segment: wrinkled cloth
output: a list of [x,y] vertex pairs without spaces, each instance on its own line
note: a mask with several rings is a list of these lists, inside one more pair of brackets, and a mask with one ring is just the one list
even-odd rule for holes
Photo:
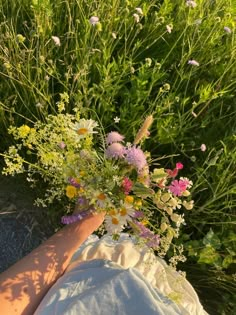
[[44,298],[35,313],[35,315],[57,314],[58,315],[73,315],[77,314],[82,315],[142,315],[146,314],[153,315],[206,315],[195,291],[191,285],[182,275],[166,264],[166,262],[149,251],[147,247],[140,247],[134,243],[136,242],[126,234],[122,234],[119,241],[114,241],[110,236],[105,236],[100,239],[96,235],[91,235],[88,239],[77,251],[74,255],[64,275],[57,281]]

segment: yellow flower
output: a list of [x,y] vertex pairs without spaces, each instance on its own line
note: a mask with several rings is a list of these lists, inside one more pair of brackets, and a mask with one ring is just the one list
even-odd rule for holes
[[126,216],[128,213],[126,208],[121,208],[119,212],[120,215],[122,216]]
[[75,197],[77,193],[77,191],[75,187],[71,185],[68,185],[66,188],[66,196],[71,199]]
[[108,211],[109,215],[112,216],[116,215],[117,213],[115,209],[112,209]]
[[131,205],[134,201],[134,200],[133,196],[126,196],[125,199],[126,204],[127,203],[131,203]]
[[106,198],[105,194],[103,193],[101,193],[96,197],[100,200],[105,200]]
[[115,217],[112,217],[112,218],[111,222],[112,220],[112,224],[117,225],[119,224],[119,220]]
[[149,221],[146,219],[142,220],[141,222],[144,226],[148,225]]
[[27,125],[22,125],[22,126],[18,128],[18,132],[20,137],[23,138],[25,138],[29,133],[31,128]]

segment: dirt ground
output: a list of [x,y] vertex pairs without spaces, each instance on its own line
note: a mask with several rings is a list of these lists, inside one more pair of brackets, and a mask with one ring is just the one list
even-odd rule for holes
[[9,177],[0,175],[0,272],[4,271],[7,268],[40,244],[44,240],[48,238],[53,232],[53,228],[51,228],[49,224],[45,225],[46,209],[41,209],[33,205],[34,199],[36,198],[37,192],[29,187],[29,185],[22,176]]

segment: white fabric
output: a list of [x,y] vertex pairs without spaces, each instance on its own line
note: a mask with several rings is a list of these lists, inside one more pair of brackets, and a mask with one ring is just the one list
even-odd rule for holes
[[139,248],[127,234],[122,234],[119,241],[113,241],[110,236],[105,236],[100,239],[94,235],[90,236],[86,242],[80,247],[73,257],[69,266],[65,274],[51,289],[43,300],[36,312],[35,315],[57,314],[72,315],[78,314],[81,315],[140,315],[151,314],[170,315],[203,315],[207,314],[200,303],[197,295],[190,283],[177,272],[167,265],[165,261],[155,256],[146,248]]

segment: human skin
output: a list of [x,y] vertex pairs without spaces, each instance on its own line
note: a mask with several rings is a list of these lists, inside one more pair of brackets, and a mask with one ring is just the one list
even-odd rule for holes
[[55,283],[57,279],[63,275],[74,253],[78,248],[87,238],[91,234],[101,225],[104,219],[104,213],[92,214],[80,221],[66,226],[59,231],[41,245],[0,275],[0,313],[8,315],[32,315],[51,286]]

